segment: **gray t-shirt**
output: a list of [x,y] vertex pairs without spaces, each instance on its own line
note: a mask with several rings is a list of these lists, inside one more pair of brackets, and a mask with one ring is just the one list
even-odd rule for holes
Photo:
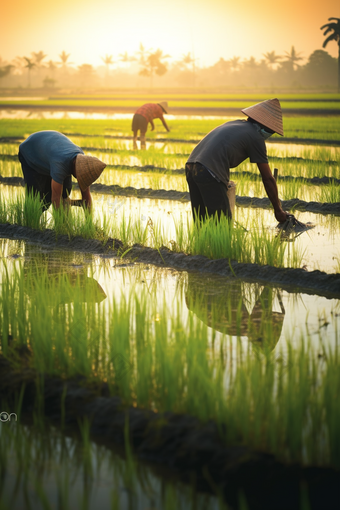
[[61,133],[56,131],[42,131],[31,134],[19,147],[19,150],[30,167],[40,174],[46,175],[50,175],[53,180],[62,185],[65,178],[72,174],[72,160],[79,154],[84,154],[83,150]]
[[204,137],[193,150],[187,162],[192,163],[198,162],[202,164],[216,176],[218,180],[228,184],[230,176],[229,168],[235,168],[246,159],[249,158],[251,163],[268,163],[266,147],[264,139],[254,124],[246,120],[237,120],[235,121],[227,122],[213,130]]

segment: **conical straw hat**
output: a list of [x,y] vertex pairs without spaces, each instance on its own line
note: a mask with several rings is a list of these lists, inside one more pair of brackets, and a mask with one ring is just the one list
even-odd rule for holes
[[93,182],[97,180],[106,166],[107,165],[95,157],[82,155],[77,155],[75,164],[76,176],[79,185],[82,191],[85,191]]
[[166,113],[168,113],[168,103],[166,102],[159,102],[161,103],[156,103],[161,106],[165,112]]
[[274,131],[282,136],[284,135],[283,129],[282,116],[282,112],[279,100],[277,98],[273,99],[267,100],[247,108],[240,110],[245,114],[254,120]]

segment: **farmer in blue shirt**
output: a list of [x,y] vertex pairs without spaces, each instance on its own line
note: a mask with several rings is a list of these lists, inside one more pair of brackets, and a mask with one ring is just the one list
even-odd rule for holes
[[64,135],[56,131],[41,131],[32,134],[20,145],[18,157],[21,164],[27,191],[39,196],[42,202],[43,212],[52,204],[57,210],[62,200],[63,205],[76,205],[76,201],[70,201],[69,196],[72,189],[72,175],[77,179],[82,195],[82,202],[90,211],[92,207],[92,200],[89,186],[99,177],[106,165],[96,157],[86,156],[81,148],[76,145]]

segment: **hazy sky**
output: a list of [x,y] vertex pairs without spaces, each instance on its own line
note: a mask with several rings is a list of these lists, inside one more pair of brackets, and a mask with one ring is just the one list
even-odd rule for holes
[[[320,27],[331,17],[340,17],[340,0],[334,0],[227,0],[58,0],[54,3],[50,0],[1,0],[0,23],[0,58],[9,61],[17,56],[30,56],[31,52],[42,51],[47,54],[46,60],[59,60],[58,56],[63,50],[71,54],[69,61],[78,65],[84,63],[95,65],[102,64],[101,57],[110,54],[116,59],[122,52],[135,53],[141,43],[147,48],[159,48],[179,60],[184,53],[193,52],[200,66],[213,64],[220,58],[228,59],[234,56],[262,58],[263,52],[274,51],[279,54],[289,51],[292,45],[307,58],[314,49],[321,49],[324,37]],[[325,49],[333,56],[337,56],[337,44],[333,40]]]

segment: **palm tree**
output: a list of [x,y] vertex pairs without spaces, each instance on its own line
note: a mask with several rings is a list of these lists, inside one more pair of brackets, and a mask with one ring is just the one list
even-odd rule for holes
[[60,57],[62,67],[65,69],[67,65],[67,61],[70,55],[69,53],[68,55],[65,51],[61,51],[63,52],[59,55],[59,59]]
[[137,59],[140,65],[143,66],[145,63],[146,58],[148,53],[146,49],[145,48],[141,42],[139,48],[140,49],[136,52],[137,56]]
[[47,67],[51,73],[52,79],[54,79],[54,75],[55,71],[57,68],[56,62],[52,61],[54,60],[49,60],[47,64]]
[[325,29],[324,34],[322,35],[326,35],[331,31],[333,31],[326,39],[323,44],[323,48],[325,48],[328,43],[329,42],[333,40],[337,42],[338,46],[338,93],[340,93],[340,18],[338,18],[332,17],[327,19],[330,21],[334,20],[337,22],[332,23],[328,23],[324,25],[320,28],[321,30]]
[[120,60],[122,62],[125,64],[129,64],[127,63],[135,61],[137,60],[136,57],[132,56],[129,55],[127,51],[126,51],[123,53],[119,54]]
[[101,57],[101,58],[105,64],[106,68],[106,84],[108,84],[109,74],[109,67],[114,63],[112,55],[107,55],[106,53],[105,57]]
[[14,66],[9,64],[10,65],[7,65],[0,67],[0,78],[2,78],[9,74],[11,70]]
[[28,69],[28,88],[32,87],[31,86],[31,70],[37,66],[35,62],[32,61],[34,60],[27,58],[29,57],[23,57],[23,61],[24,59],[26,61],[26,65],[24,67]]
[[111,67],[113,63],[114,65],[113,56],[111,55],[105,55],[105,57],[101,57],[101,58],[104,63],[106,67],[106,78],[108,78],[110,70],[110,65]]
[[243,62],[243,66],[246,68],[253,69],[255,69],[258,65],[255,58],[252,55],[249,59],[245,59]]
[[271,51],[264,54],[263,55],[268,66],[272,69],[273,69],[275,65],[279,63],[282,57],[280,55],[276,55],[275,51]]
[[292,46],[290,52],[285,52],[286,58],[286,62],[289,62],[292,66],[292,67],[295,71],[299,66],[300,64],[297,63],[298,61],[303,60],[303,57],[299,56],[301,55],[301,52],[297,53],[294,46]]
[[47,55],[42,52],[44,51],[41,51],[37,52],[32,52],[32,55],[34,59],[35,63],[37,67],[40,67],[42,63],[42,61]]
[[235,56],[229,60],[229,62],[233,71],[235,71],[239,68],[240,64],[240,57]]
[[150,52],[144,61],[144,64],[141,64],[142,68],[139,73],[141,75],[150,77],[150,86],[152,89],[153,81],[153,77],[155,73],[160,76],[164,75],[167,71],[167,63],[161,61],[165,59],[170,58],[170,55],[164,55],[162,50],[158,49],[156,51]]
[[192,76],[193,80],[192,81],[193,86],[195,86],[196,65],[195,63],[197,59],[193,57],[189,51],[187,54],[183,54],[181,59],[178,63],[179,67],[188,71],[190,66],[192,67]]

